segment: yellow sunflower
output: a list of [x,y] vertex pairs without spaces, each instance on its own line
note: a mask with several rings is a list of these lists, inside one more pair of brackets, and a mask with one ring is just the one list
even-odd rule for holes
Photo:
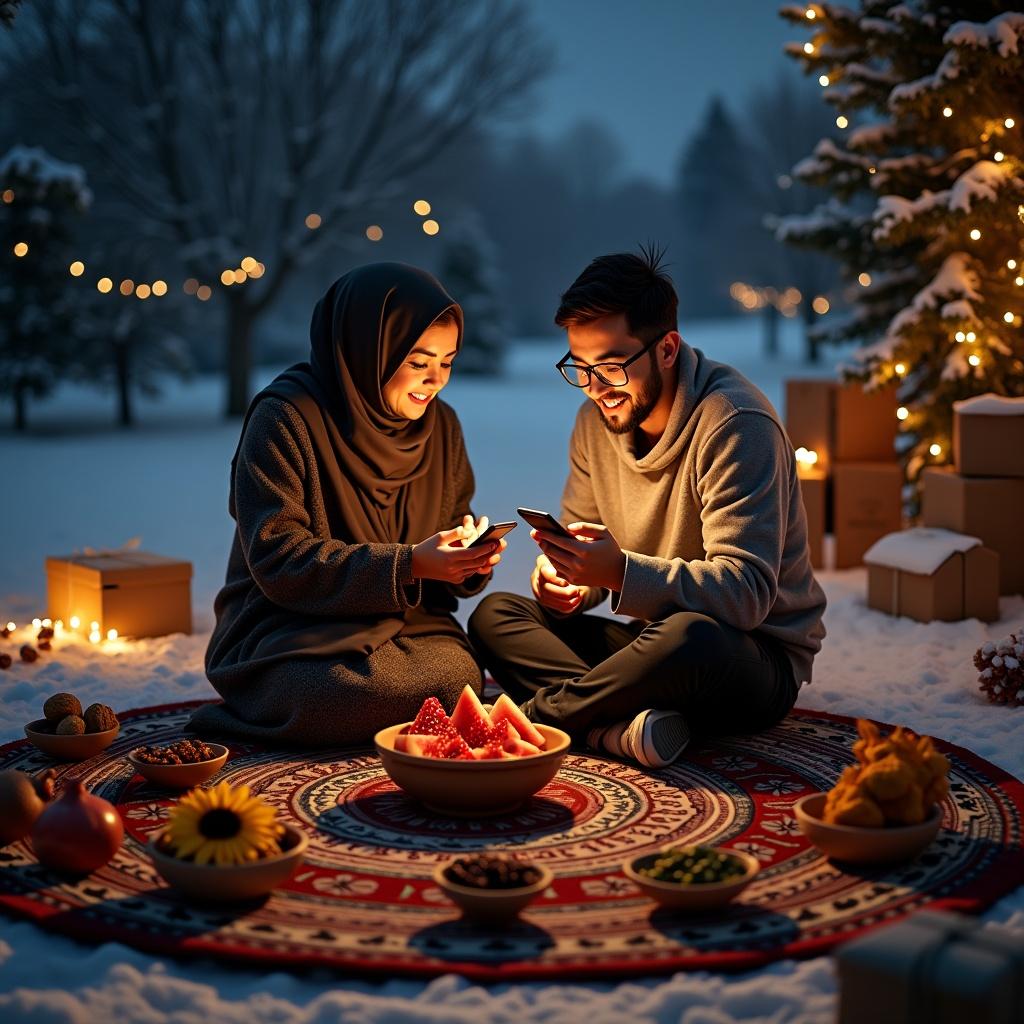
[[210,789],[194,789],[181,798],[170,813],[165,839],[178,858],[192,858],[198,864],[233,865],[281,853],[278,839],[284,834],[284,827],[277,823],[275,809],[250,793],[249,787],[244,785],[234,788],[224,781]]

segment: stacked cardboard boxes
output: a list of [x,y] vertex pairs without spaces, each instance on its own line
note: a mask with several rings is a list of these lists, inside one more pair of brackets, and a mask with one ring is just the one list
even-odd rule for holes
[[[801,483],[808,519],[812,566],[824,568],[824,533],[833,532],[836,569],[860,565],[865,551],[881,537],[900,529],[902,518],[902,471],[895,454],[897,396],[892,388],[866,392],[858,382],[843,386],[828,380],[790,380],[786,382],[786,428],[794,448],[805,448],[818,454],[813,469],[800,468]],[[819,521],[820,531],[814,532]]]
[[1001,594],[1024,593],[1024,535],[1022,511],[1024,507],[1024,398],[1013,399],[984,395],[954,404],[954,466],[950,468],[929,468],[922,475],[922,520],[924,526],[946,528],[976,537],[1000,555],[999,588]]

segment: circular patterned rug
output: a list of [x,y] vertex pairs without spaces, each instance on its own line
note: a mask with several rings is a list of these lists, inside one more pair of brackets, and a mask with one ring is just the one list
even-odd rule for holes
[[[780,958],[818,955],[861,931],[927,906],[977,912],[1014,888],[1024,873],[1021,838],[1024,785],[966,750],[940,742],[952,763],[950,796],[943,806],[943,828],[935,842],[914,862],[896,867],[856,869],[828,862],[809,845],[797,828],[791,807],[800,796],[829,787],[852,756],[853,720],[801,710],[762,736],[729,738],[688,751],[682,762],[656,773],[586,753],[570,752],[556,778],[518,812],[491,819],[453,819],[426,812],[395,788],[372,751],[284,752],[233,742],[227,766],[213,779],[248,784],[310,837],[308,855],[292,882],[261,902],[222,907],[193,905],[164,885],[142,849],[178,794],[150,786],[122,757],[140,742],[168,742],[181,736],[194,703],[127,712],[117,743],[90,761],[59,768],[118,806],[126,827],[125,845],[108,866],[82,880],[64,878],[40,866],[25,842],[0,849],[0,906],[36,920],[43,927],[93,941],[113,940],[156,953],[203,955],[281,965],[324,965],[351,972],[429,976],[454,971],[479,980],[604,977],[695,969],[749,969]],[[620,872],[621,861],[673,841],[721,843],[756,855],[763,869],[737,902],[713,914],[685,917],[656,908]],[[512,925],[493,931],[466,923],[430,879],[434,865],[459,853],[492,848],[522,850],[555,870],[554,884]],[[37,772],[53,762],[22,740],[0,748],[0,767]]]

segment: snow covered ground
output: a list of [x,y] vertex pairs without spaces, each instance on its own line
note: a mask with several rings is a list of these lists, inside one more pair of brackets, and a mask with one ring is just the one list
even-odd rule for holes
[[[164,400],[140,403],[140,428],[124,433],[111,426],[112,399],[68,388],[31,412],[33,431],[23,439],[0,431],[0,465],[4,466],[3,531],[0,540],[0,620],[21,623],[44,612],[44,557],[87,547],[113,548],[138,535],[144,548],[193,561],[194,636],[95,645],[70,638],[32,666],[18,662],[0,677],[0,743],[22,737],[21,724],[38,716],[44,697],[61,688],[120,709],[214,695],[202,672],[202,657],[212,620],[212,600],[224,574],[232,526],[226,511],[228,465],[237,439],[238,424],[222,422],[220,381],[212,379],[170,389]],[[614,984],[523,984],[483,987],[449,975],[428,984],[404,980],[375,985],[322,973],[266,973],[207,962],[180,962],[143,955],[119,944],[86,947],[0,915],[0,1018],[7,1022],[196,1021],[295,1024],[429,1021],[672,1022],[723,1024],[730,1021],[825,1022],[834,1019],[837,984],[830,958],[785,962],[745,975],[686,974]],[[1024,597],[1002,598],[1000,623],[920,624],[867,610],[863,569],[821,574],[829,600],[826,644],[815,663],[815,682],[800,695],[799,706],[902,723],[969,748],[1017,776],[1024,778],[1023,711],[988,705],[975,689],[974,649],[1024,624]],[[565,471],[565,444],[579,398],[554,373],[561,341],[516,346],[506,376],[497,382],[455,378],[446,393],[463,423],[477,479],[476,512],[513,519],[517,504],[556,510]],[[758,325],[753,320],[697,325],[686,335],[690,343],[744,371],[779,406],[785,377],[803,376],[796,325],[786,323],[782,355],[772,363],[761,358]],[[511,539],[492,587],[524,592],[536,549],[522,528]],[[1024,886],[992,908],[986,918],[1024,930]],[[0,648],[13,653],[32,633],[23,628]]]

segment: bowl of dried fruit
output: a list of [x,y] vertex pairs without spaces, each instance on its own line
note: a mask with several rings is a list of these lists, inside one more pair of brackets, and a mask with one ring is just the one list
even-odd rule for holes
[[702,911],[726,904],[739,894],[752,880],[759,870],[759,862],[751,855],[722,847],[692,845],[688,846],[667,846],[658,852],[639,856],[625,862],[622,867],[623,872],[641,891],[667,908],[684,911]]
[[154,784],[168,788],[185,789],[201,784],[218,772],[226,762],[228,751],[226,746],[195,739],[184,739],[165,746],[155,745],[145,745],[135,748],[125,756],[139,774]]
[[541,865],[535,865],[511,856],[494,853],[481,853],[458,858],[445,864],[438,864],[433,874],[434,881],[467,918],[484,923],[500,922],[518,915],[533,899],[550,885],[554,875],[550,869]]
[[435,812],[457,817],[503,814],[515,809],[545,786],[557,773],[569,749],[571,737],[560,729],[530,722],[504,693],[490,709],[482,705],[470,687],[466,686],[449,718],[436,697],[427,698],[413,722],[397,724],[379,731],[373,739],[383,767],[394,784]]
[[80,701],[73,694],[62,692],[48,697],[43,707],[44,718],[30,722],[24,727],[25,735],[34,746],[53,757],[68,761],[80,761],[93,756],[110,746],[119,734],[120,723],[112,709],[108,705],[93,703],[83,711]]
[[290,879],[300,865],[308,844],[308,838],[297,829],[278,823],[275,809],[262,799],[251,794],[247,786],[231,787],[226,781],[208,789],[197,788],[181,797],[171,810],[166,827],[151,838],[146,848],[157,872],[173,887],[198,900],[225,902],[260,898]]

